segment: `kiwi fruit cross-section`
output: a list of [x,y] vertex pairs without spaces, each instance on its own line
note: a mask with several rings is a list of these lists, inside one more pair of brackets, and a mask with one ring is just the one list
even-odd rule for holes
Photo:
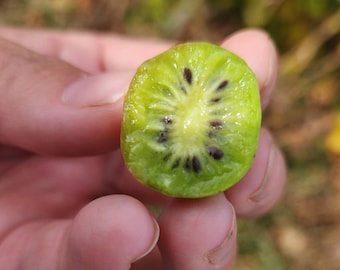
[[163,53],[143,63],[137,70],[124,101],[121,143],[125,163],[131,172],[139,181],[156,190],[171,197],[194,198],[209,196],[225,190],[240,180],[251,166],[257,148],[261,119],[261,108],[257,81],[253,72],[241,58],[217,45],[204,42],[190,42],[175,46]]

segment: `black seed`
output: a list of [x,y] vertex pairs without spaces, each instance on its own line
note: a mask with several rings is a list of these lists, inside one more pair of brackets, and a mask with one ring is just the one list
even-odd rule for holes
[[165,116],[161,121],[166,124],[172,124],[172,119],[167,116]]
[[223,127],[223,123],[219,120],[214,120],[210,122],[210,126],[216,129],[219,129]]
[[180,158],[177,158],[173,164],[172,167],[172,169],[176,169],[180,164],[180,160],[181,162]]
[[192,161],[192,167],[194,171],[194,172],[199,173],[202,169],[201,163],[198,157],[197,156],[193,156]]
[[188,68],[184,68],[183,74],[185,79],[188,83],[189,84],[193,83],[192,82],[192,73],[190,69]]
[[222,150],[214,146],[211,146],[208,148],[208,152],[210,156],[216,160],[219,160],[223,158],[224,154]]
[[162,143],[166,142],[168,139],[168,135],[166,131],[161,131],[159,134],[157,141],[157,142]]
[[230,82],[227,80],[223,80],[225,81],[222,81],[219,85],[216,90],[219,91],[223,90],[228,84]]

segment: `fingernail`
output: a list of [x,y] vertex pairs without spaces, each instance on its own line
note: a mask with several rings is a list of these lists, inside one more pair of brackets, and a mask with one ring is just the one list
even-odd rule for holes
[[135,262],[141,259],[151,252],[153,250],[157,243],[159,238],[160,233],[160,229],[158,224],[155,219],[153,219],[154,225],[154,236],[153,240],[150,245],[148,249],[143,253],[132,261],[131,263]]
[[108,73],[88,76],[82,78],[73,83],[66,87],[62,95],[61,99],[64,104],[79,108],[86,107],[103,106],[115,103],[122,98],[125,94],[127,90],[132,77],[132,73],[128,72],[123,72],[112,74]]
[[274,162],[276,154],[276,148],[270,136],[266,130],[265,132],[263,132],[267,145],[267,150],[266,148],[267,154],[267,159],[264,172],[261,179],[260,179],[258,187],[255,190],[249,197],[249,201],[250,200],[254,202],[260,202],[263,196],[263,191],[265,190],[269,180]]
[[237,231],[236,220],[236,216],[234,208],[233,208],[231,204],[230,206],[232,210],[232,217],[233,217],[229,228],[227,231],[226,236],[222,242],[216,247],[207,253],[207,258],[210,264],[216,266],[222,266],[226,264],[229,260],[232,260],[232,256],[235,250],[236,246],[236,237]]

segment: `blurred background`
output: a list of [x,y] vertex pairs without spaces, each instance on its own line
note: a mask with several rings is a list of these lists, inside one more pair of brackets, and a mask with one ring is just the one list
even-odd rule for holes
[[25,26],[24,27],[90,30],[119,33],[137,36],[181,40],[204,40],[218,42],[232,32],[247,27],[260,27],[267,30],[275,41],[280,54],[281,66],[278,85],[271,105],[264,115],[264,122],[273,132],[278,145],[282,148],[285,154],[288,168],[288,183],[285,194],[280,202],[272,212],[256,220],[241,220],[239,226],[239,255],[235,270],[279,270],[283,269],[306,270],[327,270],[340,269],[340,0],[187,0],[51,0],[47,1],[35,0],[0,0],[0,25]]

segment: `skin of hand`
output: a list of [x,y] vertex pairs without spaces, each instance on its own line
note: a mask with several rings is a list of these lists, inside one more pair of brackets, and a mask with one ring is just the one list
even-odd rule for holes
[[[169,48],[172,43],[155,40],[135,39],[113,35],[101,35],[94,33],[61,32],[6,28],[0,28],[0,265],[1,269],[11,270],[24,269],[29,270],[124,269],[193,269],[197,270],[214,269],[231,269],[236,255],[236,217],[254,218],[268,212],[279,198],[284,186],[286,175],[284,160],[267,129],[262,128],[257,152],[253,166],[242,180],[226,192],[207,198],[192,200],[167,198],[139,184],[128,172],[124,165],[119,148],[119,138],[123,98],[132,77],[138,65],[145,60]],[[276,80],[278,61],[274,45],[266,33],[257,29],[248,29],[236,33],[226,38],[221,45],[242,57],[254,71],[258,79],[263,109],[268,105]],[[160,217],[153,217],[146,206],[154,205],[164,207]]]

